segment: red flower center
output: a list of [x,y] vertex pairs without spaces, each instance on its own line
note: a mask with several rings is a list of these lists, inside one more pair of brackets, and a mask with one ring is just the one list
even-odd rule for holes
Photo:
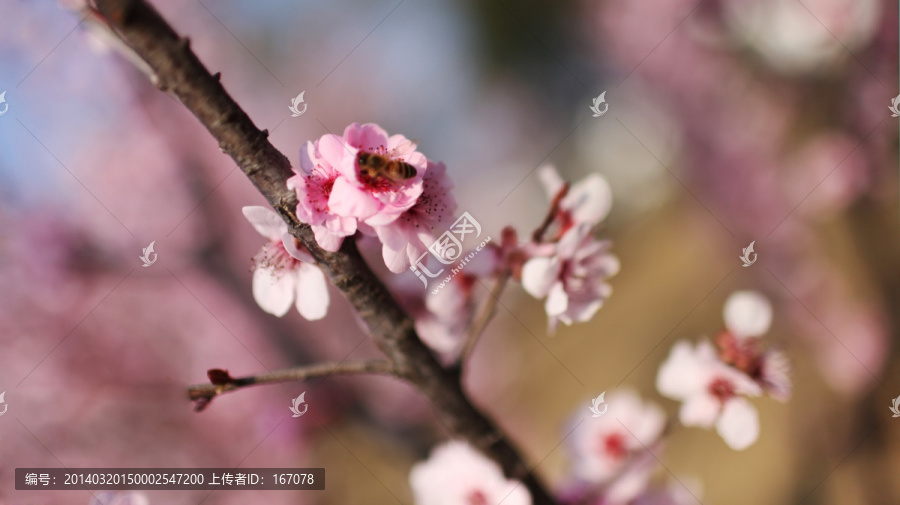
[[623,459],[627,453],[624,437],[619,433],[611,433],[601,438],[600,443],[600,451],[615,460]]
[[727,379],[719,377],[715,379],[709,384],[708,389],[709,393],[718,399],[719,401],[723,403],[731,398],[735,396],[735,388],[733,383]]
[[486,496],[481,490],[475,490],[470,492],[466,498],[466,505],[487,505],[488,501]]

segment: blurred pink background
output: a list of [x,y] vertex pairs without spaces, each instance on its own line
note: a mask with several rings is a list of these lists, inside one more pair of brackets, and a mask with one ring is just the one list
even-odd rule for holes
[[[730,291],[758,289],[775,302],[775,326],[768,338],[786,349],[794,365],[794,398],[787,404],[760,402],[762,437],[754,447],[738,454],[712,433],[679,427],[669,438],[663,462],[674,475],[703,482],[703,504],[900,503],[900,425],[887,408],[900,391],[897,342],[900,295],[897,119],[887,109],[898,90],[898,4],[873,0],[692,0],[461,2],[446,1],[300,2],[154,2],[254,120],[295,164],[301,143],[356,122],[374,122],[419,141],[420,151],[447,164],[461,211],[469,211],[495,237],[507,223],[528,234],[546,211],[534,168],[550,162],[572,181],[598,171],[611,183],[615,204],[603,236],[612,239],[623,270],[611,281],[616,292],[592,321],[547,335],[542,304],[513,286],[477,348],[466,384],[475,401],[504,427],[551,486],[565,482],[568,461],[558,446],[566,420],[599,392],[629,385],[674,413],[677,404],[659,397],[652,385],[657,368],[675,340],[713,334],[721,328],[721,306]],[[322,492],[146,492],[152,504],[335,503],[412,503],[407,481],[408,468],[445,436],[424,397],[393,379],[364,376],[255,388],[217,398],[205,412],[193,413],[185,386],[206,381],[207,368],[226,368],[235,377],[317,360],[378,356],[335,289],[328,318],[311,324],[292,311],[281,320],[260,311],[250,293],[250,259],[263,241],[244,220],[240,207],[265,201],[178,101],[158,91],[108,44],[89,31],[77,4],[0,0],[0,87],[10,108],[0,119],[0,384],[9,410],[0,419],[0,503],[88,504],[92,496],[86,491],[13,491],[15,467],[326,467],[327,487]],[[290,418],[290,399],[307,390],[309,416]],[[610,112],[594,119],[587,107],[604,90]],[[753,240],[760,261],[744,269],[737,256]],[[304,90],[308,112],[293,119],[287,107]],[[144,269],[138,256],[154,240],[159,261]]]

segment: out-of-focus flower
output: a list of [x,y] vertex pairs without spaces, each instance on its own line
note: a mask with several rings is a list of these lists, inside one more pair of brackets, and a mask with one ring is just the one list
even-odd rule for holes
[[[606,180],[600,174],[592,174],[571,186],[559,202],[558,211],[553,218],[555,223],[558,227],[557,238],[562,236],[572,228],[584,224],[595,226],[601,222],[608,214],[612,205],[612,192]],[[538,170],[539,177],[550,199],[554,200],[566,184],[553,165],[545,165]]]
[[[605,416],[581,420],[570,438],[569,448],[573,462],[573,473],[576,478],[594,486],[604,485],[604,503],[626,503],[643,491],[655,467],[653,456],[647,455],[647,450],[657,445],[666,423],[665,415],[660,407],[653,403],[643,401],[635,392],[626,389],[611,392],[607,397],[608,409]],[[583,419],[583,411],[579,411],[578,419]]]
[[772,320],[772,306],[766,297],[756,291],[737,291],[731,294],[724,304],[723,315],[727,329],[738,338],[759,337],[769,330]]
[[530,505],[532,501],[527,489],[520,482],[506,479],[498,465],[481,454],[468,444],[460,441],[452,441],[435,448],[427,461],[415,465],[410,474],[410,483],[416,505],[498,505]]
[[788,73],[800,73],[814,70],[840,57],[851,57],[852,51],[868,42],[875,33],[881,9],[878,0],[819,0],[808,5],[792,0],[730,0],[725,3],[725,17],[732,29],[757,51],[777,70]]
[[529,259],[522,268],[522,283],[525,290],[536,298],[546,298],[545,309],[549,317],[550,331],[554,331],[559,320],[568,325],[589,320],[611,294],[613,288],[605,281],[619,271],[619,260],[609,252],[610,245],[609,241],[598,241],[591,236],[591,226],[585,223],[568,231],[555,246],[554,254],[548,257],[540,256]]
[[101,491],[93,495],[89,505],[149,505],[149,500],[144,494],[132,491],[124,492]]
[[318,245],[327,251],[337,251],[345,237],[353,235],[357,229],[357,218],[350,216],[340,215],[332,211],[331,207],[333,188],[341,174],[339,167],[346,163],[354,163],[355,151],[349,148],[343,138],[329,134],[322,137],[314,142],[308,142],[300,149],[300,168],[287,182],[287,187],[295,191],[299,201],[296,212],[298,218],[312,227]]
[[746,374],[760,385],[767,394],[780,401],[786,401],[790,396],[791,386],[789,361],[784,353],[776,349],[762,350],[758,338],[769,330],[772,320],[772,307],[767,298],[756,291],[738,291],[730,295],[725,304],[723,311],[726,329],[716,337],[716,344],[719,349],[719,358],[725,363]]
[[448,225],[456,208],[456,201],[452,194],[453,184],[446,174],[445,164],[429,162],[427,170],[423,177],[423,190],[413,206],[388,225],[374,226],[374,231],[383,245],[383,258],[388,269],[395,273],[402,273],[423,254],[434,240],[434,229],[442,224]]
[[326,278],[309,253],[298,246],[293,236],[288,233],[287,224],[272,210],[259,206],[248,206],[243,208],[244,215],[254,228],[269,241],[254,258],[254,269],[252,287],[254,299],[264,311],[280,317],[286,314],[289,308],[294,302],[299,313],[308,320],[322,319],[326,315],[329,302],[329,295]]
[[[343,176],[335,180],[329,203],[330,211],[338,215],[355,218],[371,226],[381,226],[391,223],[414,205],[423,191],[423,177],[428,166],[425,156],[416,150],[416,144],[400,134],[389,136],[379,125],[353,123],[346,128],[342,137],[345,152],[341,163],[336,167]],[[409,178],[390,177],[386,174],[373,174],[371,167],[364,171],[358,159],[358,153],[368,153],[408,164],[415,168],[416,174]]]
[[660,367],[656,382],[657,389],[665,396],[683,402],[679,412],[679,419],[684,426],[716,427],[718,433],[730,447],[736,450],[742,450],[755,443],[759,434],[758,412],[746,398],[759,396],[762,391],[760,386],[750,377],[720,361],[713,346],[707,341],[702,341],[694,348],[687,341],[681,341],[674,346],[669,356]]

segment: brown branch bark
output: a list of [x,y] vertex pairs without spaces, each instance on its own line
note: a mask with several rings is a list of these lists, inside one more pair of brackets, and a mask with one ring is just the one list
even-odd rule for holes
[[362,259],[353,240],[345,240],[339,252],[331,253],[319,248],[308,225],[301,224],[295,214],[297,197],[286,188],[286,179],[292,175],[290,161],[267,140],[268,133],[257,128],[248,116],[223,88],[217,76],[211,75],[190,48],[188,40],[179,36],[152,6],[141,0],[95,0],[96,6],[114,32],[149,65],[159,88],[176,96],[216,138],[222,151],[232,157],[244,173],[288,224],[292,234],[304,244],[336,287],[341,290],[369,327],[374,341],[390,360],[398,376],[415,385],[434,405],[441,421],[451,433],[467,440],[497,461],[510,477],[521,479],[530,491],[536,505],[554,504],[554,500],[528,467],[524,460],[493,422],[472,405],[461,388],[458,371],[443,369],[417,336],[412,321]]

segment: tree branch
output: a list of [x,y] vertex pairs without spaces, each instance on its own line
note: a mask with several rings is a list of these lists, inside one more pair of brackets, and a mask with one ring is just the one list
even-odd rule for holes
[[337,253],[326,252],[319,247],[309,226],[301,223],[295,214],[298,199],[285,185],[292,172],[289,160],[267,140],[268,132],[259,130],[221,85],[218,75],[212,76],[191,50],[187,39],[179,37],[154,8],[142,0],[95,0],[96,7],[119,38],[148,64],[160,89],[176,96],[198,119],[218,141],[221,150],[233,158],[239,167],[287,223],[291,232],[311,253],[334,285],[340,289],[370,329],[373,340],[391,361],[398,376],[415,385],[434,405],[441,421],[452,434],[467,440],[497,461],[511,478],[521,479],[530,491],[536,505],[554,504],[550,494],[536,478],[517,451],[494,424],[471,404],[461,387],[457,371],[443,369],[417,336],[412,321],[365,263],[353,240],[345,240]]
[[376,374],[395,375],[394,367],[388,360],[369,360],[367,361],[341,362],[326,362],[272,371],[264,374],[235,378],[230,377],[225,371],[213,369],[208,372],[211,383],[194,385],[188,388],[189,398],[193,401],[202,401],[203,406],[216,396],[233,391],[252,386],[298,381],[302,381],[314,377],[327,376],[333,374]]

